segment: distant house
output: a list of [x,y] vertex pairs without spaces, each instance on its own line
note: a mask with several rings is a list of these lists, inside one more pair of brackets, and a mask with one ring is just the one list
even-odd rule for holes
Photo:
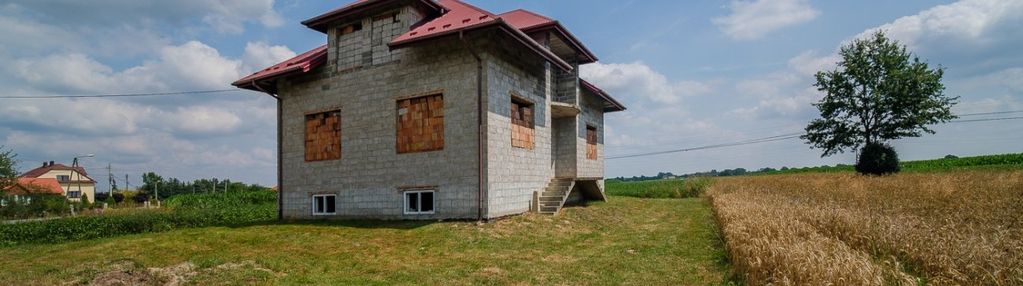
[[324,33],[327,44],[233,82],[236,87],[264,92],[278,99],[280,214],[282,218],[487,219],[528,212],[557,213],[568,200],[604,199],[604,114],[626,110],[624,106],[599,88],[579,78],[579,65],[597,62],[596,56],[556,20],[521,9],[497,15],[457,0],[362,0],[302,22],[309,28]]
[[[52,161],[48,162],[44,162],[41,167],[29,171],[18,177],[19,183],[23,181],[28,182],[40,182],[50,190],[54,190],[57,186],[61,191],[69,200],[78,201],[83,197],[87,197],[91,201],[95,201],[95,187],[96,181],[89,177],[84,167],[71,167],[61,164],[56,164]],[[59,185],[55,186],[48,179],[54,180]]]

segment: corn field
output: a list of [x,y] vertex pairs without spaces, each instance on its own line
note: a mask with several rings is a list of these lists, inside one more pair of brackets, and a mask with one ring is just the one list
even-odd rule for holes
[[740,276],[749,284],[810,285],[906,285],[919,284],[942,285],[1023,285],[1023,171],[959,171],[955,172],[901,174],[883,177],[869,177],[846,173],[830,174],[803,174],[728,178],[718,179],[708,190],[731,260]]

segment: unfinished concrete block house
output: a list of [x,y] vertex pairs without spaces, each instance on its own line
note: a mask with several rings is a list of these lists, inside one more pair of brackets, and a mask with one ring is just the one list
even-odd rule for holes
[[603,150],[604,114],[626,109],[606,93],[579,78],[578,65],[596,62],[596,57],[558,21],[521,9],[497,15],[457,0],[362,0],[302,22],[308,27],[326,34],[327,44],[234,82],[234,86],[267,93],[278,99],[280,212],[281,219],[342,218],[402,219],[487,219],[528,212],[557,213],[568,200],[603,199]]

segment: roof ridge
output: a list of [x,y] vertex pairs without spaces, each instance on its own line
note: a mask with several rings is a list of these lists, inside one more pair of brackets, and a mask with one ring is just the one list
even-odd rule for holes
[[549,20],[549,21],[558,22],[558,20],[536,12],[522,8],[518,8],[501,14],[499,15],[504,15],[509,14],[515,12],[522,12],[526,13]]
[[442,6],[446,6],[444,2],[454,2],[458,4],[463,5],[469,8],[477,11],[487,15],[493,18],[497,18],[497,15],[489,11],[473,5],[459,0],[439,0],[438,3]]

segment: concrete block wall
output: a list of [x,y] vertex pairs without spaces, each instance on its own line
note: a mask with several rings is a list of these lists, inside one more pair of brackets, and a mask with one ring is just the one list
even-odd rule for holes
[[[604,161],[605,157],[604,146],[604,138],[603,105],[601,100],[598,96],[588,92],[583,92],[580,96],[580,108],[581,112],[577,118],[577,150],[576,154],[577,166],[577,177],[584,178],[604,178]],[[588,159],[586,155],[587,140],[586,139],[586,130],[587,126],[592,126],[596,128],[597,134],[597,160]]]
[[[283,210],[286,219],[337,218],[413,219],[475,218],[477,214],[478,184],[477,154],[475,61],[457,40],[405,48],[399,53],[390,53],[394,60],[348,72],[337,72],[335,68],[321,68],[319,73],[282,82],[279,87],[283,110],[283,161],[284,181]],[[413,96],[430,94],[441,91],[444,96],[445,145],[443,150],[423,153],[396,154],[396,100]],[[304,114],[333,109],[340,109],[342,120],[342,154],[340,160],[313,162],[304,161]],[[435,214],[411,216],[403,214],[403,191],[424,188],[436,190]],[[312,217],[312,196],[317,194],[336,194],[336,216]]]
[[[329,70],[337,72],[344,72],[371,66],[385,64],[393,60],[399,59],[403,50],[397,50],[391,51],[386,44],[392,39],[409,30],[411,26],[420,21],[423,17],[419,10],[409,6],[388,10],[355,20],[349,20],[332,24],[334,28],[328,29],[328,60]],[[340,35],[340,27],[356,24],[361,24],[362,29],[346,35]]]
[[554,152],[555,176],[562,178],[574,178],[577,174],[577,153],[578,148],[577,139],[578,135],[577,130],[577,117],[565,117],[563,118],[557,118],[553,120],[554,132],[553,130]]
[[[529,211],[534,192],[541,191],[546,187],[553,175],[550,99],[553,92],[551,83],[551,72],[543,59],[524,50],[520,44],[498,37],[491,37],[486,56],[488,107],[487,146],[488,202],[488,217],[498,217],[522,213]],[[535,137],[535,146],[531,149],[513,147],[511,143],[511,122],[510,117],[512,96],[534,103]]]

